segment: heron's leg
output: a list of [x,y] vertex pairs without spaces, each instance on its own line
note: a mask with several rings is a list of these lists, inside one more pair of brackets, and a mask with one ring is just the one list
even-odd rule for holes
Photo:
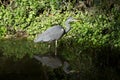
[[53,50],[53,47],[52,46],[53,42],[49,42],[48,49],[48,50],[50,54]]
[[55,57],[57,54],[57,40],[55,40]]
[[49,41],[48,47],[50,50],[51,46],[50,43]]

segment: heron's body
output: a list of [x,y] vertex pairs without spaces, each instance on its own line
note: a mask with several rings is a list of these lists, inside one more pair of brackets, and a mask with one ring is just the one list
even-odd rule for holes
[[[59,25],[55,25],[55,26],[49,28],[44,32],[43,33],[38,35],[36,39],[35,38],[34,42],[45,42],[57,40],[62,37],[65,32],[64,28],[63,27]],[[47,35],[46,36],[46,34],[47,34]]]
[[[65,30],[62,26],[58,25],[56,25],[48,29],[44,32],[43,33],[38,35],[35,39],[34,42],[45,42],[56,41],[56,48],[57,46],[57,40],[61,38],[62,36],[68,32],[69,32],[69,31],[71,28],[69,23],[75,21],[77,21],[71,17],[70,17],[66,20],[65,24],[66,26]],[[55,56],[57,54],[57,50],[55,48]]]

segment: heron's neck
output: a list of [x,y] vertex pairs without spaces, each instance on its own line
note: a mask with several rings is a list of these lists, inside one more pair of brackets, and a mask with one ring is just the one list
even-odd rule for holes
[[65,24],[66,27],[65,32],[66,34],[71,28],[71,27],[68,21],[66,21]]

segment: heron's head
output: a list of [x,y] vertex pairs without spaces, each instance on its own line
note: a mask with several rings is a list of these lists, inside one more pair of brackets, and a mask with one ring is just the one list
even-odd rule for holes
[[79,20],[72,18],[74,17],[69,17],[67,20],[67,22],[75,22]]

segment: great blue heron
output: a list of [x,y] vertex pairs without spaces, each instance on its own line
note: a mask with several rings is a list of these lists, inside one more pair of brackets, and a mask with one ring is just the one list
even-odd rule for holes
[[71,28],[69,23],[72,22],[77,21],[79,21],[71,17],[69,17],[66,21],[65,23],[66,27],[66,29],[65,29],[61,26],[60,25],[56,25],[52,27],[51,27],[41,34],[37,34],[39,35],[34,39],[34,42],[48,42],[55,41],[55,55],[57,55],[57,49],[56,51],[57,45],[57,40],[61,38],[62,36],[68,32],[69,32],[69,31]]

